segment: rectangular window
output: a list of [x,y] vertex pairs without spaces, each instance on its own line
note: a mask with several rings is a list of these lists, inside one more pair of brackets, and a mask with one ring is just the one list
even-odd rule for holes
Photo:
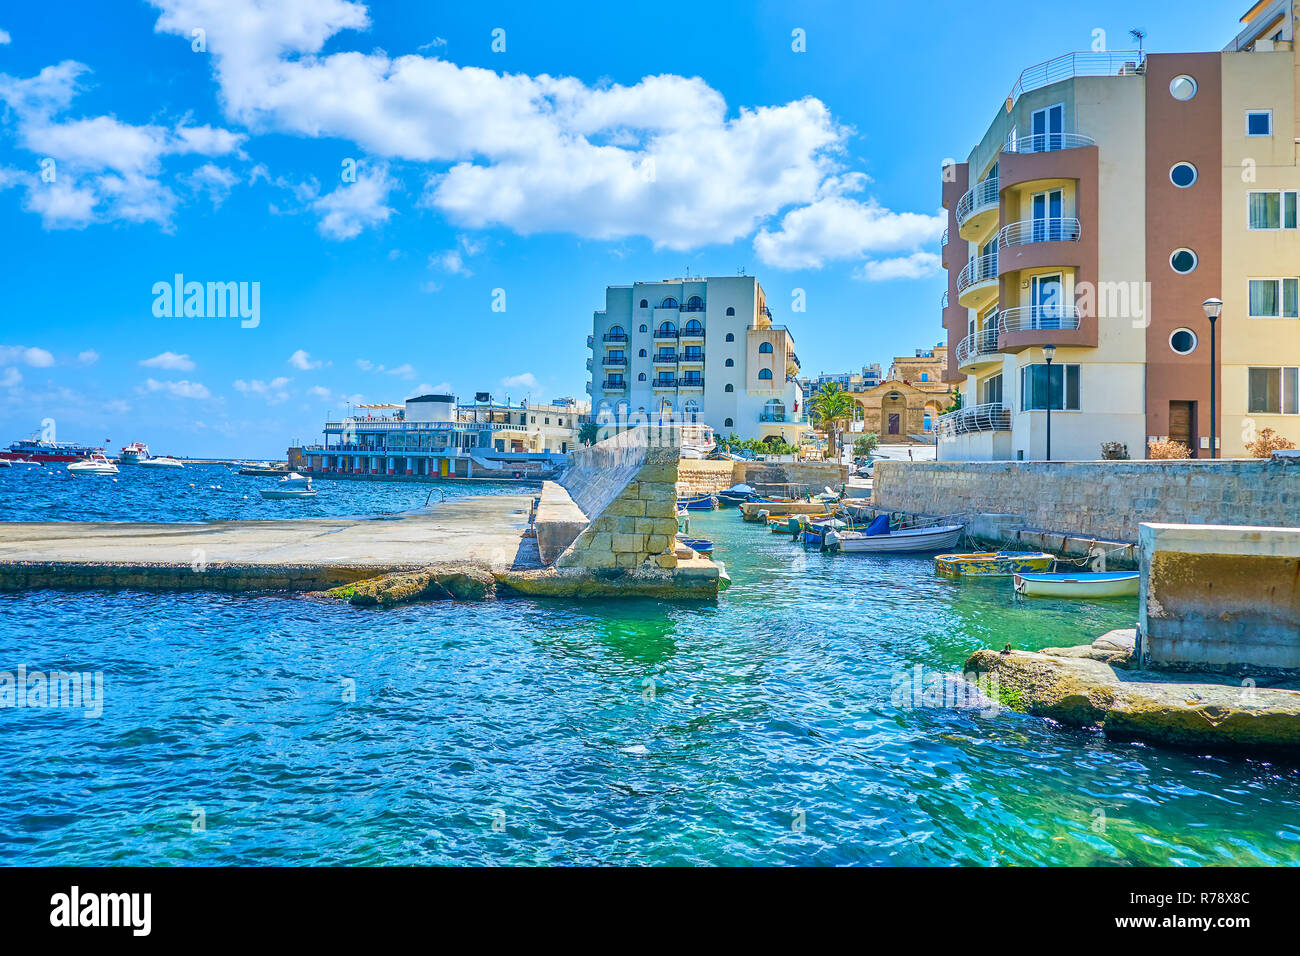
[[1300,278],[1249,279],[1248,316],[1258,318],[1300,318]]
[[1044,363],[1025,366],[1021,370],[1021,409],[1025,411],[1046,410],[1050,399],[1052,410],[1080,410],[1080,366],[1076,364],[1048,366]]
[[1250,191],[1248,195],[1248,229],[1256,230],[1297,229],[1297,191]]
[[1003,400],[1003,376],[999,373],[980,383],[979,392],[979,400],[981,404],[1001,404]]
[[1246,132],[1248,136],[1272,136],[1272,110],[1247,110],[1246,115]]

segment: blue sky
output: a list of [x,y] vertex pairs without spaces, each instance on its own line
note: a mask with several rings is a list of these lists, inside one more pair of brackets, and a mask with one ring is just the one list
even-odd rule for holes
[[[851,369],[939,341],[939,170],[945,157],[965,158],[1023,68],[1066,51],[1090,49],[1100,28],[1110,50],[1129,49],[1128,27],[1146,28],[1148,52],[1219,49],[1248,3],[1025,5],[1006,20],[1018,29],[989,30],[988,8],[977,4],[757,3],[572,4],[566,13],[546,4],[216,0],[42,2],[0,10],[0,421],[3,446],[54,419],[60,440],[148,442],[156,452],[200,456],[280,456],[292,440],[317,440],[325,415],[352,401],[399,401],[423,386],[538,400],[585,393],[585,337],[607,284],[744,269],[763,283],[777,321],[791,324],[806,374]],[[232,318],[155,315],[154,287],[180,273],[189,281],[259,283],[257,327]],[[960,102],[946,100],[955,66],[971,63],[978,48],[980,66],[962,74]],[[790,312],[797,289],[805,290],[806,313]]]

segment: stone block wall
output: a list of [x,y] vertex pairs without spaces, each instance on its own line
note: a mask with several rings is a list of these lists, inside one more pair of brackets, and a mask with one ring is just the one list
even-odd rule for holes
[[711,494],[727,489],[741,480],[734,477],[738,468],[743,473],[744,463],[720,460],[682,459],[679,463],[678,483],[684,494],[694,495]]
[[743,469],[743,476],[738,479],[770,493],[776,493],[782,490],[782,486],[791,486],[798,492],[805,490],[820,493],[826,486],[836,491],[847,479],[847,467],[833,462],[805,462],[783,463],[750,462],[736,464]]
[[1141,522],[1300,527],[1300,462],[1270,460],[1103,461],[1083,462],[902,462],[878,460],[874,472],[873,503],[881,509],[934,515],[991,513],[1009,515],[1019,527],[1136,544]]

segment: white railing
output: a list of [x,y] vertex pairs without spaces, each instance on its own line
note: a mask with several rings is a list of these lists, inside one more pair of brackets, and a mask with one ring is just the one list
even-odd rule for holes
[[998,351],[998,327],[993,327],[980,330],[967,336],[958,344],[956,353],[958,366],[963,366],[981,356],[997,355]]
[[945,229],[942,234],[939,246],[941,254],[945,247],[949,244],[949,230]]
[[1023,94],[1070,78],[1081,76],[1140,76],[1145,70],[1143,53],[1139,51],[1117,52],[1097,52],[1085,51],[1066,54],[1027,68],[1020,75],[1007,97],[1008,112]]
[[1060,132],[1009,136],[1003,148],[1004,152],[1021,154],[1038,153],[1086,147],[1095,145],[1095,140],[1085,134]]
[[949,306],[949,294],[946,290],[941,297],[941,309],[946,310]]
[[1008,332],[1015,332],[1039,330],[1075,330],[1081,328],[1081,313],[1077,305],[1071,304],[1041,305],[1017,307],[1002,311],[999,316],[999,322],[1002,329]]
[[1021,220],[1003,227],[999,233],[998,238],[1000,247],[1041,242],[1078,241],[1081,236],[1081,226],[1078,218],[1068,217]]
[[959,229],[963,226],[966,220],[974,214],[998,203],[999,199],[999,181],[997,177],[990,177],[972,187],[962,196],[957,205],[956,218]]
[[1011,426],[1011,413],[1008,407],[1000,403],[986,403],[956,410],[939,417],[936,424],[936,433],[940,439],[951,439],[963,434],[1003,430],[1009,430]]
[[958,295],[974,284],[990,279],[996,279],[998,274],[998,252],[992,252],[969,261],[959,274],[957,285]]

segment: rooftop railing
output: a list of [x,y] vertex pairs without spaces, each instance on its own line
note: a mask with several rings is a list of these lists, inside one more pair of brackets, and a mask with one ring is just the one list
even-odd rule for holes
[[1065,54],[1027,68],[1019,76],[1007,97],[1007,110],[1011,109],[1023,94],[1068,79],[1081,76],[1137,76],[1145,72],[1144,55],[1141,51],[1115,52],[1098,52],[1084,51]]

